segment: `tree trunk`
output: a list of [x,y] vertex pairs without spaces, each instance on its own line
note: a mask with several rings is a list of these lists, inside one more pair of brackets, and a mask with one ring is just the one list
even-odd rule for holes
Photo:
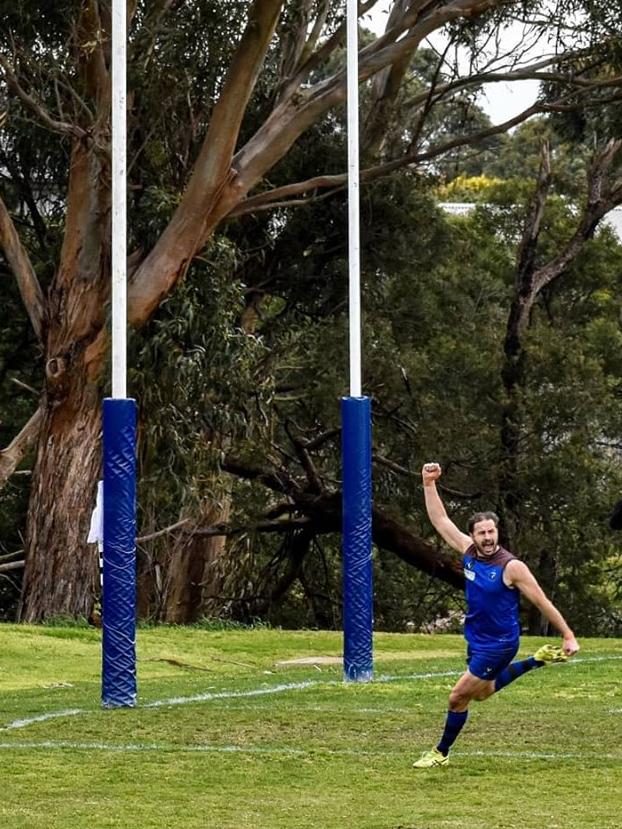
[[180,532],[175,541],[166,566],[166,571],[161,614],[163,621],[174,624],[184,624],[193,622],[197,620],[201,593],[205,539],[198,536],[191,536]]
[[[230,540],[223,536],[218,536],[205,540],[212,542],[205,545],[203,557],[204,564],[201,591],[200,607],[202,616],[217,616],[223,605],[222,595],[227,576],[227,570],[231,571],[236,566],[230,554]],[[223,503],[218,505],[217,512],[220,521],[225,522],[229,520],[231,512],[231,496],[227,495]]]
[[34,469],[28,514],[26,541],[27,555],[19,617],[22,621],[33,622],[59,615],[89,616],[98,584],[98,558],[96,546],[86,544],[91,513],[95,500],[95,485],[101,466],[100,433],[100,390],[88,380],[82,363],[64,377],[69,389],[65,400],[56,407],[46,400]]
[[[208,537],[182,532],[176,537],[167,567],[163,600],[162,617],[164,621],[175,624],[185,624],[194,622],[211,610],[209,598],[220,595],[221,591],[222,574],[219,562],[227,544],[224,536]],[[230,499],[227,494],[222,503],[211,501],[205,503],[200,515],[194,523],[195,527],[228,521],[230,510]],[[187,529],[192,529],[191,523]]]
[[[222,594],[226,583],[236,591],[235,578],[231,577],[235,570],[235,563],[229,555],[228,539],[224,536],[204,537],[180,533],[176,539],[167,567],[162,613],[162,618],[168,622],[178,624],[191,623],[204,616],[217,616],[222,612],[224,604]],[[228,476],[222,476],[212,480],[210,490],[219,492],[219,498],[204,501],[194,524],[194,528],[229,522],[232,506],[231,485]],[[247,299],[247,304],[241,316],[240,326],[247,335],[254,333],[258,317],[257,308],[261,298],[252,293]],[[222,451],[230,450],[230,440],[220,435],[210,434],[209,441],[214,446],[218,445]],[[193,528],[190,524],[185,530]]]
[[[505,393],[505,400],[501,414],[500,442],[501,452],[499,467],[499,499],[496,509],[501,519],[500,530],[500,541],[506,548],[513,549],[521,529],[520,508],[524,501],[522,496],[519,469],[520,440],[522,427],[521,393],[523,388],[525,355],[521,344],[515,353],[509,355],[507,347],[501,375]],[[512,330],[512,315],[510,315],[507,341]]]
[[300,576],[303,563],[309,552],[314,533],[312,529],[308,528],[292,532],[284,540],[281,549],[286,562],[284,571],[279,575],[280,557],[273,565],[266,568],[257,587],[257,597],[253,606],[254,615],[259,618],[270,618],[271,612],[286,595],[294,583]]
[[548,142],[544,142],[541,149],[541,161],[537,183],[517,255],[517,271],[514,295],[507,322],[504,344],[504,361],[501,374],[505,395],[500,433],[501,445],[501,458],[499,466],[499,502],[497,507],[501,520],[500,541],[512,550],[520,533],[520,508],[524,500],[520,487],[519,460],[523,415],[521,402],[525,376],[525,358],[524,341],[531,322],[531,311],[538,294],[535,284],[537,251],[546,202],[551,183],[550,155]]
[[[541,586],[551,600],[555,602],[555,597],[557,582],[557,562],[554,552],[547,547],[539,551],[536,568],[538,573],[538,580]],[[527,631],[530,635],[547,636],[551,633],[552,626],[535,605],[530,604],[527,613]]]

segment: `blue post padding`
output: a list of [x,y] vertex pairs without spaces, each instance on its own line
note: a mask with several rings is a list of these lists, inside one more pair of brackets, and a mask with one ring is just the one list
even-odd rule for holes
[[104,543],[102,616],[103,632],[102,703],[105,708],[135,706],[137,693],[136,684],[136,402],[130,399],[105,399],[103,403],[104,493]]
[[348,397],[341,400],[343,479],[343,617],[344,639],[344,677],[346,681],[370,681],[373,674],[373,591],[371,545],[372,490],[371,471],[371,410],[370,399],[365,397]]

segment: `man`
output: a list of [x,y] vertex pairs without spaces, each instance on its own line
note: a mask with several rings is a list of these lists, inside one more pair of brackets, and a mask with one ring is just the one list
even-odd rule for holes
[[[450,693],[445,729],[437,747],[423,754],[413,766],[418,769],[447,765],[449,750],[467,721],[469,702],[484,700],[530,670],[555,662],[564,662],[580,649],[572,631],[560,613],[546,596],[527,566],[498,544],[498,517],[492,512],[476,513],[468,523],[469,535],[462,533],[449,518],[436,488],[436,481],[441,477],[441,467],[436,463],[426,463],[422,470],[426,509],[432,525],[448,544],[463,555],[467,611],[465,621],[465,636],[467,643],[467,668]],[[562,636],[562,646],[544,645],[526,660],[511,662],[518,650],[520,633],[519,612],[519,594],[526,596]]]

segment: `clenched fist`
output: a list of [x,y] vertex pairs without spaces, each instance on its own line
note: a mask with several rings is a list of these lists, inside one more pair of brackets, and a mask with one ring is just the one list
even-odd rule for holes
[[441,474],[441,469],[440,464],[433,462],[428,462],[423,465],[422,472],[422,477],[424,486],[434,482],[440,478]]

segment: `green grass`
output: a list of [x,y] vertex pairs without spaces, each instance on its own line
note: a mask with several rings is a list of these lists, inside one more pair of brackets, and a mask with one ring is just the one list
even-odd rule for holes
[[[340,656],[342,637],[334,633],[163,628],[140,629],[138,635],[139,704],[135,709],[101,710],[99,632],[86,628],[0,625],[0,826],[4,829],[148,829],[310,829],[498,829],[619,829],[622,797],[622,704],[619,679],[622,662],[622,640],[584,640],[579,660],[534,671],[484,703],[473,705],[469,721],[446,768],[415,773],[411,761],[438,740],[451,685],[465,664],[461,637],[378,634],[375,638],[375,682],[343,685],[340,665],[281,665],[285,660],[310,656]],[[524,640],[521,653],[531,653],[543,640]],[[79,713],[40,720],[34,718],[73,710]],[[307,686],[273,690],[296,682]]]

